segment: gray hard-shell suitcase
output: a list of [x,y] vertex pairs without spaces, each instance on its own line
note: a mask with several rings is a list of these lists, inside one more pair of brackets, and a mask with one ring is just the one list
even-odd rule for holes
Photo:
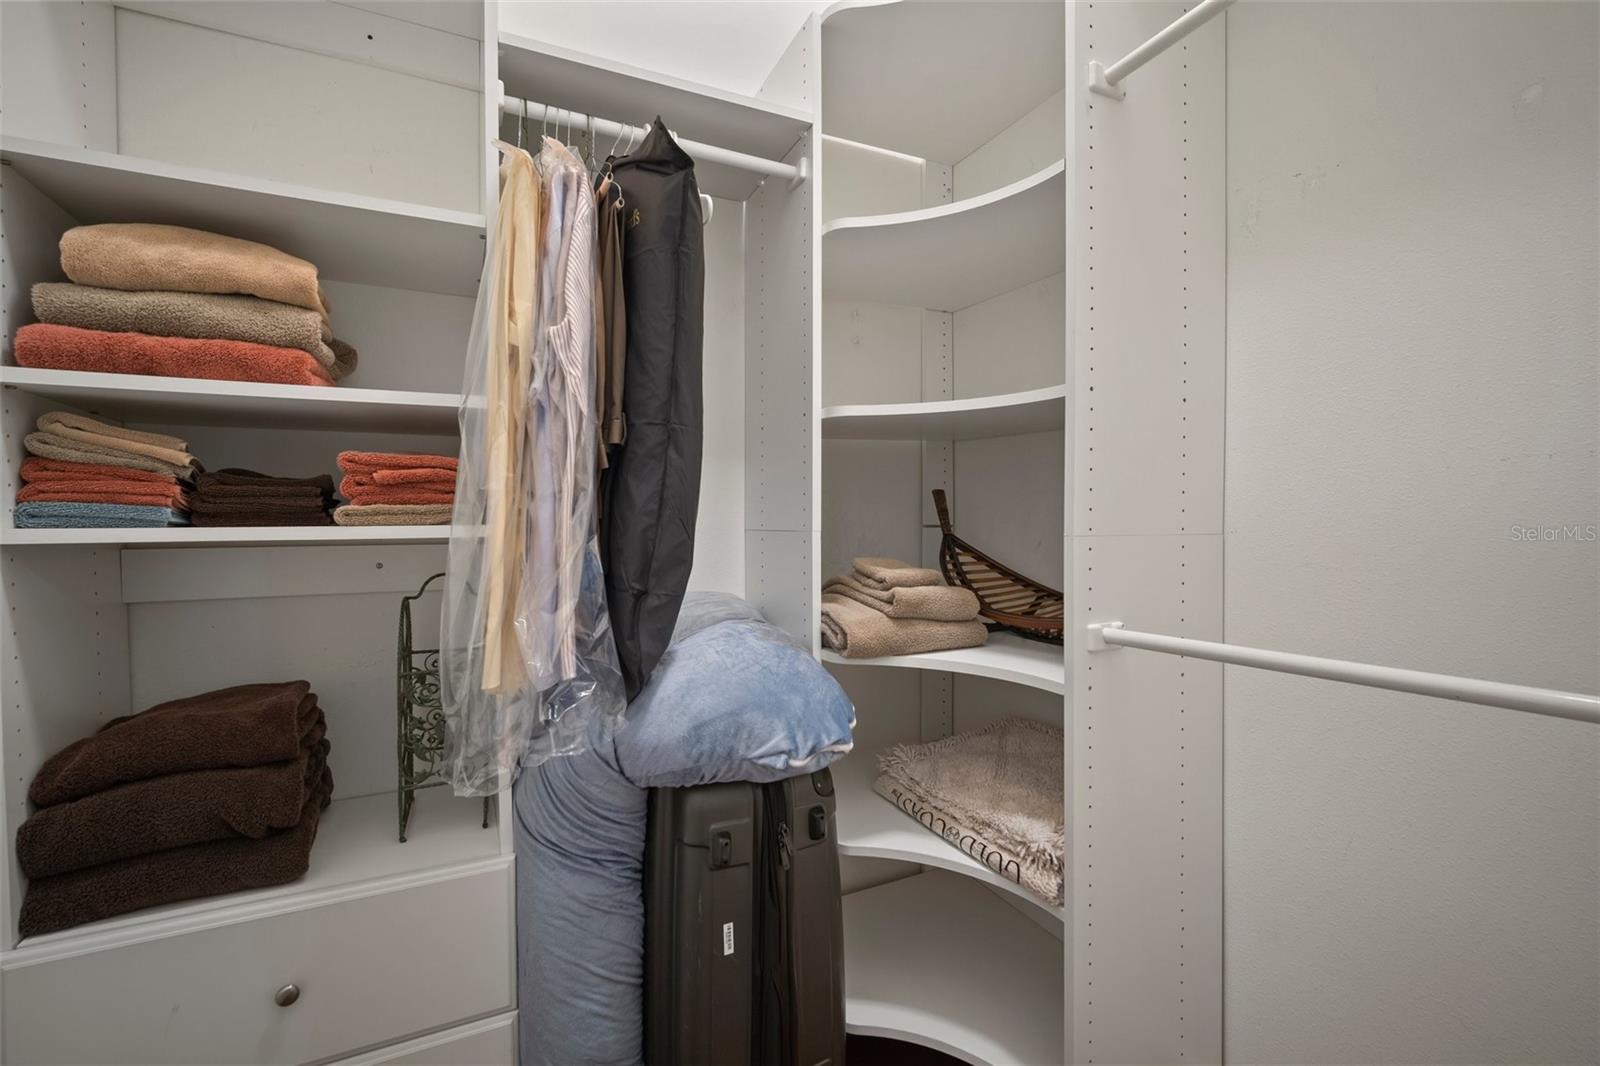
[[832,777],[827,769],[766,785],[735,783],[651,791],[645,867],[645,1062],[652,1066],[843,1066],[845,1033],[840,886]]

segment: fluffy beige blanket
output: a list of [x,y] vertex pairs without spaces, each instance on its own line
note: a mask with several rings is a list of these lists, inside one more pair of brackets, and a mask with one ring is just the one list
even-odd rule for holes
[[956,735],[926,744],[897,746],[879,755],[881,774],[874,789],[946,841],[1004,877],[1058,906],[1063,900],[1065,863],[1064,752],[1062,730],[1053,726],[1013,716],[976,731]]

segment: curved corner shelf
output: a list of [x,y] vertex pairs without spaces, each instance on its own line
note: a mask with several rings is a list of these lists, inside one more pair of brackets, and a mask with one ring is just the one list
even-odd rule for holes
[[827,9],[822,26],[822,99],[825,133],[947,164],[959,162],[1065,85],[1064,5],[1023,2],[993,2],[980,4],[902,3],[875,4],[841,3]]
[[844,905],[846,1024],[848,1032],[899,1039],[932,1048],[976,1065],[1064,1063],[1064,957],[1061,943],[974,880],[935,870],[845,896]]
[[462,296],[476,296],[484,253],[485,215],[295,185],[59,144],[3,136],[0,140],[0,158],[81,224],[109,222],[156,222],[198,228],[268,244],[315,263],[323,279]]
[[906,305],[948,311],[959,310],[1059,272],[1065,269],[1065,167],[1059,160],[1035,174],[988,193],[936,207],[885,215],[838,218],[825,225],[822,232],[824,295],[833,299]]
[[[1060,922],[1066,920],[1066,908],[1049,904],[1018,884],[999,875],[964,852],[949,844],[874,791],[866,774],[850,772],[849,762],[836,766],[838,850],[841,855],[912,862],[937,868],[974,879],[1017,897]],[[873,763],[864,764],[870,772]]]
[[877,658],[847,658],[831,650],[822,650],[822,661],[838,665],[896,667],[941,671],[993,678],[1047,691],[1060,695],[1065,693],[1065,664],[1063,648],[1001,632],[990,634],[988,642],[982,647]]
[[823,439],[889,440],[969,440],[1043,432],[1065,428],[1065,385],[1013,393],[957,400],[895,404],[839,405],[821,409]]
[[336,386],[324,387],[58,370],[5,366],[0,367],[0,387],[25,392],[97,414],[108,414],[135,421],[177,424],[341,430],[347,432],[390,432],[454,436],[457,432],[460,398],[455,394]]

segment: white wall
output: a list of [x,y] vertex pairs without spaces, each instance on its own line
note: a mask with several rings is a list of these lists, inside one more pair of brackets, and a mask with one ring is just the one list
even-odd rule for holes
[[586,0],[500,0],[499,25],[502,31],[605,57],[614,61],[754,96],[808,16],[828,6],[829,0],[814,3],[807,0],[637,0],[599,3]]
[[[1521,542],[1513,527],[1600,522],[1597,399],[1597,42],[1600,8],[1593,4],[1309,4],[1241,4],[1228,15],[1228,310],[1226,630],[1229,641],[1591,692],[1600,688],[1600,546],[1594,541]],[[1225,819],[1225,1056],[1232,1062],[1594,1062],[1600,1059],[1600,728],[1247,670],[1226,672]]]

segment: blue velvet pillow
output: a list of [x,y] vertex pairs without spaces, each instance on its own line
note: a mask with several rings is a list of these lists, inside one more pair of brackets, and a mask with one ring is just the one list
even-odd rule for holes
[[724,781],[770,782],[823,768],[851,749],[855,710],[842,688],[799,641],[763,620],[757,611],[735,596],[719,593],[691,593],[685,598],[673,640],[646,686],[628,708],[623,723],[612,738],[618,767],[639,787],[681,787]]

